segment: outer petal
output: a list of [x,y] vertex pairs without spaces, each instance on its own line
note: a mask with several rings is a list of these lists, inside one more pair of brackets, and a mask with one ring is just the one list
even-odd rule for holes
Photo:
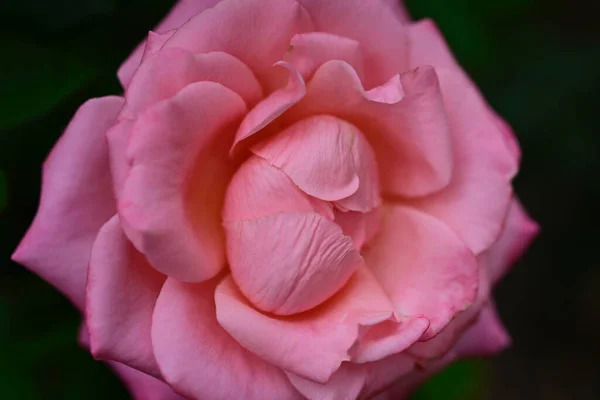
[[216,298],[217,320],[239,343],[268,362],[296,375],[321,383],[327,382],[343,361],[367,362],[377,360],[402,351],[419,339],[428,326],[428,320],[417,316],[398,321],[389,301],[377,282],[366,269],[360,268],[345,288],[337,294],[328,302],[309,312],[295,316],[278,318],[263,314],[252,307],[238,290],[230,277],[226,279],[217,287]]
[[270,365],[249,352],[233,340],[217,323],[214,312],[215,305],[213,298],[216,280],[198,284],[186,284],[173,279],[168,279],[159,296],[154,315],[152,332],[155,354],[163,376],[178,392],[193,399],[244,399],[253,400],[276,399],[287,400],[301,398],[291,386],[281,371]]
[[415,361],[405,354],[399,353],[377,361],[363,364],[343,363],[339,370],[325,383],[314,382],[291,373],[287,373],[291,383],[309,400],[337,400],[368,399],[397,380],[411,373],[415,367]]
[[466,85],[460,77],[447,70],[438,70],[453,139],[455,166],[451,183],[444,190],[412,203],[416,207],[440,219],[453,229],[476,255],[490,247],[500,234],[512,195],[511,181],[517,170],[517,166],[494,122],[490,117],[486,105],[473,87]]
[[97,99],[90,100],[80,107],[73,119],[45,162],[43,169],[42,192],[39,210],[32,225],[12,257],[14,261],[21,263],[54,285],[81,309],[84,304],[87,267],[93,242],[99,229],[115,212],[115,204],[111,188],[111,181],[105,133],[115,121],[124,99],[117,97],[105,97]]
[[[317,114],[327,114],[336,116],[351,122],[363,132],[375,150],[379,164],[383,192],[406,196],[419,196],[440,190],[448,184],[452,173],[452,152],[449,129],[436,72],[431,68],[425,67],[400,76],[404,97],[393,104],[389,100],[391,95],[383,96],[379,90],[371,93],[365,92],[355,72],[347,63],[340,61],[329,61],[319,68],[307,86],[307,95],[290,112],[292,117],[298,119]],[[386,92],[397,88],[392,79],[386,86]]]
[[309,79],[320,65],[331,60],[342,60],[353,66],[361,80],[364,78],[364,62],[359,42],[348,38],[324,32],[310,32],[308,33],[298,34],[291,38],[290,47],[283,59],[293,65],[301,74],[305,79]]
[[499,238],[486,253],[487,263],[490,269],[490,278],[493,282],[497,282],[507,271],[522,255],[529,246],[539,231],[539,226],[527,214],[520,202],[515,198],[512,202],[508,212],[503,231]]
[[[179,0],[167,16],[163,19],[155,30],[157,33],[161,33],[178,28],[192,17],[208,8],[212,7],[222,0]],[[120,67],[117,74],[121,83],[123,88],[127,88],[131,79],[139,65],[147,43],[141,42],[129,57]]]
[[193,18],[179,29],[171,39],[166,43],[165,47],[178,47],[186,49],[194,53],[204,53],[214,51],[224,51],[238,58],[252,69],[262,81],[268,81],[271,66],[280,59],[287,49],[291,38],[295,34],[313,30],[313,25],[306,11],[294,0],[225,0]]
[[495,354],[503,350],[510,345],[511,340],[500,319],[494,305],[488,303],[482,310],[474,326],[470,328],[462,335],[455,348],[456,353],[461,357],[484,356]]
[[120,227],[118,216],[114,216],[102,227],[94,244],[90,261],[87,284],[86,321],[90,336],[91,351],[97,359],[118,361],[155,376],[160,374],[153,354],[150,333],[153,310],[157,297],[166,278],[151,267],[142,255],[138,253],[127,239]]
[[347,0],[298,0],[308,11],[314,22],[315,30],[327,32],[357,40],[362,45],[366,68],[366,86],[370,88],[382,84],[395,74],[408,69],[408,41],[405,29],[388,6],[381,1]]
[[139,251],[145,254],[152,266],[165,274],[187,281],[199,281],[214,277],[225,264],[224,243],[221,223],[221,210],[226,186],[235,166],[225,158],[233,136],[231,126],[239,120],[246,110],[243,100],[233,92],[219,84],[210,82],[198,82],[188,86],[171,99],[159,103],[151,108],[138,119],[133,129],[128,151],[128,157],[131,166],[119,202],[119,212],[127,235]]
[[227,53],[215,52],[195,55],[185,50],[177,48],[169,48],[161,51],[157,55],[141,63],[126,92],[126,106],[120,118],[134,118],[151,106],[159,101],[173,97],[182,89],[190,83],[201,81],[210,81],[219,83],[235,92],[243,98],[248,106],[254,105],[262,96],[262,88],[250,70],[240,61]]
[[[424,65],[431,65],[436,68],[447,69],[456,74],[457,78],[461,79],[465,85],[472,86],[477,93],[482,103],[485,103],[485,101],[471,80],[462,69],[456,60],[439,30],[434,21],[425,18],[425,20],[412,24],[407,27],[407,31],[410,41],[410,67],[415,68]],[[520,149],[516,138],[510,127],[502,118],[498,116],[492,108],[488,106],[487,111],[497,127],[507,147],[512,155],[516,167],[520,160]]]
[[131,393],[134,400],[187,400],[184,397],[177,394],[165,383],[151,376],[122,364],[115,362],[110,362],[108,363],[124,382]]
[[387,207],[383,219],[383,226],[377,237],[365,252],[365,260],[386,291],[400,315],[409,315],[422,314],[432,322],[425,338],[431,338],[449,323],[456,313],[466,308],[474,301],[477,291],[478,278],[476,261],[471,251],[440,221],[414,209],[400,206]]
[[279,213],[253,220],[230,222],[225,224],[227,243],[227,255],[233,277],[241,290],[254,306],[262,310],[280,315],[288,315],[302,312],[317,306],[337,292],[348,280],[362,260],[358,251],[352,246],[352,242],[337,225],[314,213]]
[[404,0],[383,0],[396,14],[397,18],[404,24],[405,24],[411,21],[410,15],[404,3]]

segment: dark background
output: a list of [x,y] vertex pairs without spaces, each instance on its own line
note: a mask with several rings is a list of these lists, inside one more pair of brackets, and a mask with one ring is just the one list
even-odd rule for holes
[[[600,276],[598,220],[600,201],[600,133],[598,128],[600,80],[600,5],[598,1],[470,0],[408,0],[414,17],[434,17],[463,66],[480,86],[489,101],[515,127],[524,152],[523,166],[515,184],[518,194],[543,231],[527,255],[495,290],[500,312],[514,338],[513,347],[494,359],[461,362],[432,380],[415,397],[421,400],[532,399],[600,399]],[[2,0],[0,4],[0,399],[128,399],[125,389],[104,364],[95,361],[75,343],[79,317],[66,299],[40,279],[8,259],[33,217],[38,203],[41,163],[79,105],[88,98],[121,92],[114,74],[121,61],[167,11],[173,0]]]

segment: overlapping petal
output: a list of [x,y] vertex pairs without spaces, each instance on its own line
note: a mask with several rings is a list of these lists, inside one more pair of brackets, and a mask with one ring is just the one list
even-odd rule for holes
[[93,246],[88,273],[86,292],[86,322],[90,337],[90,346],[92,354],[99,359],[118,361],[155,376],[160,376],[153,353],[150,335],[152,316],[157,297],[166,278],[150,266],[141,254],[137,252],[121,230],[118,216],[113,216],[100,230]]
[[186,281],[200,281],[215,276],[225,264],[224,240],[221,225],[221,212],[226,186],[236,166],[227,159],[227,151],[233,139],[232,126],[238,122],[246,111],[244,101],[235,93],[219,84],[211,82],[197,82],[189,85],[172,98],[158,103],[137,119],[133,128],[128,148],[129,171],[119,201],[119,212],[127,235],[139,251],[145,255],[153,267],[165,274]]
[[239,291],[232,278],[226,278],[217,288],[215,297],[216,301],[217,318],[221,326],[243,346],[275,366],[315,382],[326,383],[344,361],[367,362],[377,360],[402,351],[421,338],[430,323],[419,315],[399,320],[389,300],[378,283],[367,269],[359,268],[345,287],[330,300],[309,312],[287,317],[278,317],[265,314],[253,308]]
[[80,310],[84,307],[86,275],[92,244],[99,229],[115,213],[116,209],[111,186],[108,152],[105,137],[106,132],[114,122],[123,104],[123,99],[119,97],[105,97],[90,100],[81,106],[44,164],[42,182],[42,191],[39,209],[32,225],[12,257],[15,261],[24,265],[51,283],[67,296]]
[[163,287],[157,302],[153,320],[152,337],[155,355],[164,378],[179,393],[193,399],[237,399],[260,400],[268,399],[297,400],[302,399],[288,381],[282,371],[262,360],[242,347],[220,327],[215,318],[214,292],[218,279],[197,284],[188,284],[169,278]]

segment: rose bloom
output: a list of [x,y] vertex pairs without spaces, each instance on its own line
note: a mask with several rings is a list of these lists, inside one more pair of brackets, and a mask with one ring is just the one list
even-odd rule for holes
[[44,164],[41,202],[37,216],[13,258],[55,285],[82,311],[85,321],[81,338],[97,359],[108,361],[124,379],[137,399],[310,399],[403,398],[429,375],[458,358],[497,352],[510,343],[489,295],[494,284],[529,244],[538,229],[513,195],[511,181],[519,168],[519,147],[509,127],[496,115],[454,59],[432,21],[410,23],[397,2],[381,0],[182,0],[118,71],[125,95],[93,99],[83,104]]

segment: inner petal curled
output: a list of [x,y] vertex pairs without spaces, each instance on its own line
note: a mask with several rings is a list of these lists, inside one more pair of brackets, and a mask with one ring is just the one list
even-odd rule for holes
[[253,154],[238,170],[230,182],[223,211],[223,223],[226,235],[227,256],[233,278],[240,290],[254,306],[264,311],[280,315],[291,315],[309,310],[324,302],[341,289],[363,261],[360,252],[362,246],[373,237],[378,226],[377,209],[381,202],[377,172],[373,151],[360,131],[351,124],[331,116],[316,116],[293,124],[275,136],[253,147]]

